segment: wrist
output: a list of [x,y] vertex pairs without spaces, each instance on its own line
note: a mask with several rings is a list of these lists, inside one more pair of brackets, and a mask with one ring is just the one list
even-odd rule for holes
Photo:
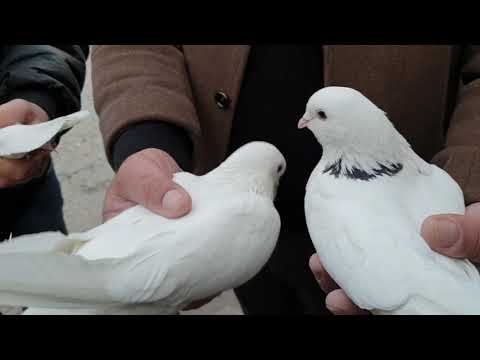
[[150,148],[158,149],[163,151],[173,158],[181,168],[187,171],[191,171],[192,167],[193,151],[193,145],[191,140],[185,130],[175,125],[165,122],[158,121],[158,122],[149,121],[135,124],[129,127],[123,131],[114,143],[111,152],[112,156],[109,160],[114,170],[117,171],[125,160],[132,155],[140,151]]

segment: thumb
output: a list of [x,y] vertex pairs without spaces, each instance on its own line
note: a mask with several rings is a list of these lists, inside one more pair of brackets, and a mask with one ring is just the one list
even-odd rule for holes
[[155,196],[151,197],[151,201],[147,201],[145,206],[151,210],[167,218],[177,218],[187,214],[191,209],[191,199],[189,194],[181,186],[170,181],[166,185],[166,189],[164,193],[158,191]]
[[190,212],[192,205],[192,201],[190,196],[184,188],[177,184],[172,179],[174,173],[180,170],[174,161],[165,153],[160,150],[154,149],[148,149],[131,156],[126,160],[119,170],[109,193],[106,206],[109,212],[117,213],[138,204],[162,216],[169,218],[178,218]]
[[0,105],[0,128],[16,124],[16,123],[31,124],[43,122],[48,121],[49,117],[47,113],[39,106],[35,104],[22,99],[16,99],[8,102],[4,104]]
[[468,259],[475,262],[480,262],[480,203],[476,203],[466,208],[465,215],[456,215],[452,214],[432,216],[426,219],[422,227],[422,235],[432,249],[442,254],[455,258]]

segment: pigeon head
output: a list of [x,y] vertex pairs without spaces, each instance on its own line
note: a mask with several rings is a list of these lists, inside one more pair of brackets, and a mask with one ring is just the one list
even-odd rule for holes
[[[298,124],[299,128],[307,128],[311,130],[320,143],[324,146],[344,147],[353,145],[369,147],[367,146],[372,143],[372,138],[390,132],[392,127],[384,112],[358,91],[347,87],[326,87],[316,92],[309,100],[306,107],[306,111],[302,118]],[[360,147],[357,151],[362,151]]]
[[274,199],[281,178],[286,170],[286,160],[280,151],[270,143],[258,141],[254,141],[246,144],[239,148],[232,154],[216,169],[211,173],[222,174],[223,179],[232,183],[237,187],[241,187],[248,191],[255,192],[262,195],[266,195]]
[[358,172],[363,173],[374,173],[385,167],[402,167],[406,163],[411,163],[416,169],[424,167],[405,139],[395,128],[388,118],[385,112],[379,108],[359,91],[346,87],[325,87],[312,95],[307,104],[305,113],[298,123],[298,128],[308,128],[314,135],[323,147],[324,161],[346,173]]

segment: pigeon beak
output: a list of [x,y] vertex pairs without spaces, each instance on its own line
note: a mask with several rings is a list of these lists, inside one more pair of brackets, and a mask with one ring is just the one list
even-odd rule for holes
[[302,117],[298,123],[298,129],[302,129],[308,126],[308,124],[310,120],[306,120],[306,119]]

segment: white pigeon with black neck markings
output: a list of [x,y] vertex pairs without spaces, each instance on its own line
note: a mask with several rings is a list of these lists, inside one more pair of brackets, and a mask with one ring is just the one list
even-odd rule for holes
[[13,238],[0,245],[0,305],[31,307],[24,314],[174,314],[191,303],[239,286],[253,277],[266,263],[275,247],[280,229],[280,218],[273,204],[279,182],[286,168],[285,159],[276,147],[264,142],[252,142],[241,147],[215,169],[201,177],[185,172],[174,174],[174,181],[186,189],[192,199],[192,211],[180,219],[167,219],[155,214],[140,206],[133,207],[107,222],[85,233],[66,236],[60,233],[43,233]]
[[305,207],[308,230],[322,263],[329,274],[357,306],[378,315],[407,314],[480,314],[480,277],[476,268],[470,261],[453,259],[434,252],[420,235],[423,221],[429,216],[439,214],[464,214],[464,198],[458,184],[443,170],[422,160],[412,149],[404,137],[397,131],[384,112],[358,91],[344,87],[326,87],[311,96],[298,127],[310,129],[323,148],[323,155],[310,177],[306,188]]

